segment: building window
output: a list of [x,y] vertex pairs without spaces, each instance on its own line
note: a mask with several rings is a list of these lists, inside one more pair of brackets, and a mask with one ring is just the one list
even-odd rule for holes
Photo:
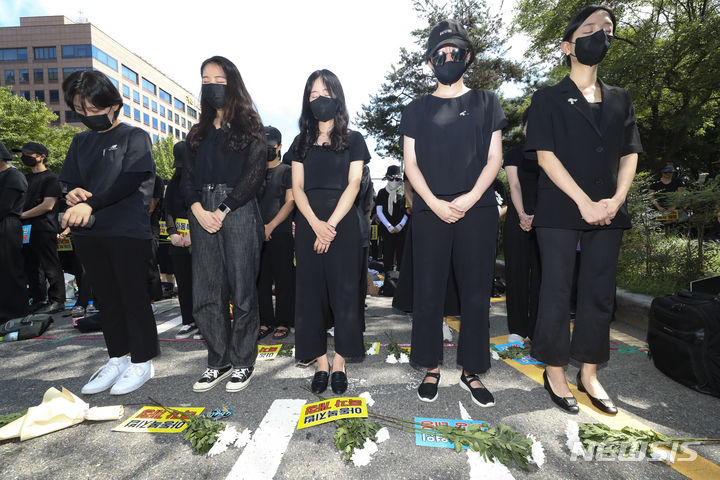
[[48,68],[48,82],[51,83],[57,83],[58,81],[58,69],[56,68]]
[[122,76],[137,85],[138,83],[138,74],[124,65],[122,65]]
[[136,103],[140,103],[140,95],[138,91],[133,90],[133,101]]
[[161,105],[159,107],[160,116],[165,117],[166,115],[165,111],[165,107]]
[[179,119],[180,119],[178,114],[177,113],[174,115],[175,123],[179,125],[180,123]]
[[129,99],[130,99],[130,88],[126,85],[123,84],[122,87],[122,92],[123,96]]
[[15,84],[15,71],[13,70],[5,70],[5,83],[6,85],[10,85]]
[[79,44],[75,45],[63,45],[61,48],[63,58],[90,58],[92,55],[92,46],[89,44]]
[[182,134],[182,140],[186,140],[187,135],[184,131]]
[[160,129],[162,133],[165,133],[166,131],[166,125],[164,121],[160,121]]
[[186,127],[186,121],[184,117],[182,117],[181,120],[181,124],[183,128]]
[[139,122],[141,119],[141,115],[139,110],[137,109],[133,109],[133,119]]
[[38,83],[44,83],[44,73],[43,69],[34,69],[33,74],[33,82],[37,84]]
[[0,51],[0,61],[25,61],[28,59],[27,52],[27,48],[2,48]]
[[162,89],[160,87],[159,92],[159,94],[158,94],[161,100],[165,101],[166,103],[171,104],[172,99],[171,95]]
[[51,89],[50,91],[49,89],[49,97],[50,103],[58,103],[59,101],[59,90],[55,90]]
[[81,71],[88,70],[88,68],[86,67],[73,67],[69,68],[63,68],[63,81],[68,78],[69,75],[76,71]]
[[60,111],[53,111],[53,115],[54,113],[56,117],[56,119],[51,121],[52,124],[59,124],[60,122]]
[[192,129],[193,123],[189,121],[188,121],[187,124],[188,131]]
[[152,128],[156,129],[157,131],[158,127],[158,122],[157,118],[153,117],[152,120]]
[[117,60],[103,51],[96,47],[92,45],[92,57],[99,61],[106,66],[117,72],[118,68],[118,64]]
[[175,108],[176,108],[184,112],[185,112],[185,104],[181,101],[176,98],[174,100],[174,104]]
[[168,126],[168,132],[171,136],[173,133],[173,127],[169,125]]
[[187,108],[187,112],[189,116],[195,119],[197,119],[197,114],[196,110],[189,106]]
[[154,101],[151,101],[151,110],[156,113],[157,113],[158,109],[158,105],[156,101],[152,100]]
[[29,73],[28,69],[21,69],[18,71],[19,83],[22,84],[28,84],[29,82]]
[[55,60],[57,57],[57,48],[54,46],[50,47],[34,47],[34,60]]
[[176,128],[174,131],[174,132],[176,139],[180,139],[180,133],[179,129]]
[[45,102],[45,91],[43,90],[35,90],[35,99],[42,102]]
[[149,114],[145,113],[143,113],[143,123],[146,125],[150,125],[150,119]]
[[149,99],[147,96],[143,95],[142,99],[142,103],[145,108],[149,108]]
[[111,82],[115,87],[116,89],[119,88],[119,82],[114,78],[106,74],[105,75]]
[[123,106],[123,112],[125,116],[130,117],[131,117],[131,108],[129,105],[125,104]]
[[157,134],[153,134],[152,136],[153,140],[153,144],[157,143],[157,142],[159,138]]
[[17,94],[18,97],[20,97],[24,98],[29,101],[31,97],[30,92],[29,90],[19,90]]
[[66,123],[75,122],[81,122],[81,115],[72,110],[66,110],[65,113],[65,119]]
[[144,78],[142,80],[142,88],[148,92],[153,94],[154,96],[156,93],[156,85]]

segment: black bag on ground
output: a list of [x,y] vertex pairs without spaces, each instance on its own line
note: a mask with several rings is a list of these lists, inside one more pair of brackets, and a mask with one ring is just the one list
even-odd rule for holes
[[656,298],[652,301],[647,339],[651,357],[656,368],[674,380],[700,392],[720,397],[720,295],[714,295],[697,292],[678,292],[674,294]]
[[22,340],[37,337],[43,334],[49,327],[53,320],[50,314],[32,314],[28,316],[12,319],[0,325],[0,337],[4,337],[7,340]]
[[92,332],[101,331],[102,329],[100,313],[86,316],[77,320],[77,325],[78,330],[82,333],[88,333]]

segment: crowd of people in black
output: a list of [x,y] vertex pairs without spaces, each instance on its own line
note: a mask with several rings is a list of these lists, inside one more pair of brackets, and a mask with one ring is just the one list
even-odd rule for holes
[[[490,368],[489,315],[500,217],[507,212],[504,225],[509,341],[532,340],[532,355],[546,365],[543,382],[552,400],[565,411],[578,413],[577,403],[566,383],[565,368],[572,358],[582,364],[576,382],[598,408],[610,414],[618,412],[597,377],[597,366],[608,360],[608,336],[614,298],[616,265],[623,231],[631,226],[625,199],[642,149],[628,91],[603,84],[596,71],[612,41],[617,21],[611,8],[590,6],[571,18],[561,42],[571,73],[557,84],[537,91],[523,117],[526,143],[503,154],[501,136],[508,123],[495,93],[466,87],[462,76],[476,55],[464,26],[454,20],[441,21],[430,33],[424,61],[438,79],[436,90],[407,104],[401,122],[405,175],[398,165],[387,168],[385,185],[375,196],[367,165],[371,157],[362,134],[350,129],[343,88],[337,76],[324,68],[311,73],[302,92],[299,132],[284,154],[281,131],[263,125],[237,67],[225,57],[213,56],[201,64],[201,115],[185,141],[174,145],[174,175],[167,181],[156,176],[148,133],[119,121],[122,96],[102,72],[77,70],[63,81],[64,100],[89,129],[75,136],[58,177],[46,168],[48,149],[30,141],[17,150],[30,172],[26,176],[10,166],[13,156],[0,143],[0,316],[11,319],[32,312],[55,313],[65,309],[64,269],[76,277],[80,292],[72,316],[83,317],[95,298],[109,357],[82,389],[83,395],[106,391],[118,395],[136,390],[154,376],[153,359],[160,353],[152,302],[163,296],[161,275],[177,286],[182,322],[177,338],[203,337],[208,351],[207,365],[192,390],[205,393],[226,379],[226,391],[244,390],[253,376],[258,340],[269,337],[274,341],[285,339],[294,327],[296,359],[317,366],[311,385],[313,393],[344,393],[348,386],[347,362],[364,357],[364,301],[368,288],[368,256],[383,258],[378,265],[396,307],[412,313],[412,363],[426,372],[416,396],[427,403],[437,399],[443,353],[442,318],[450,312],[462,316],[456,358],[462,369],[460,384],[480,407],[494,406],[495,398],[478,377]],[[674,166],[668,164],[655,190],[681,187],[672,177]],[[69,237],[74,250],[62,262],[57,246]],[[574,331],[570,334],[572,284],[577,292]],[[504,166],[510,190],[508,196],[496,176]],[[328,356],[327,329],[334,328],[334,355]]]

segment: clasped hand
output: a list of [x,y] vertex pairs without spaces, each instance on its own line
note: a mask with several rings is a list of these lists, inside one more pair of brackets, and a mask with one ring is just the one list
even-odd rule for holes
[[589,203],[580,206],[580,212],[583,220],[592,225],[606,226],[610,225],[622,203],[613,198],[605,198],[607,199],[602,199],[597,202],[590,201]]
[[331,243],[334,239],[336,235],[336,231],[334,227],[327,222],[318,220],[311,225],[311,226],[316,236],[316,240],[314,244],[314,251],[319,254],[326,253],[329,249]]

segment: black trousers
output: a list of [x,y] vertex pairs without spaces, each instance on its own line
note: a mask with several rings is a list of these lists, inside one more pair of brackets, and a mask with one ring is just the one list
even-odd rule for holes
[[168,248],[168,255],[170,259],[177,284],[178,296],[183,325],[188,325],[196,322],[193,317],[192,286],[192,258],[188,247],[178,247],[171,245]]
[[147,278],[146,282],[151,302],[152,301],[158,301],[162,299],[162,286],[157,258],[158,248],[158,239],[154,238],[152,241],[151,257],[148,261],[147,267]]
[[[598,364],[609,360],[609,330],[614,303],[617,262],[623,231],[619,229],[603,229],[584,231],[549,228],[537,228],[537,237],[541,255],[542,275],[538,316],[532,344],[532,355],[538,360],[552,366],[566,366],[571,358],[583,363]],[[577,308],[572,338],[570,331],[570,300],[576,257],[577,242],[581,241],[580,265],[577,283]]]
[[[261,255],[260,271],[258,281],[258,296],[260,320],[261,325],[269,327],[290,327],[294,325],[295,281],[295,274],[293,265],[294,251],[294,242],[292,234],[288,233],[273,233],[270,240],[263,243]],[[275,287],[275,308],[273,308],[272,295],[273,283]]]
[[8,215],[0,220],[0,319],[7,319],[21,317],[27,314],[28,307],[25,272],[23,265],[22,223],[16,215]]
[[413,239],[414,287],[411,362],[426,368],[435,368],[443,361],[443,347],[442,323],[451,262],[454,269],[458,287],[462,320],[457,349],[457,363],[472,373],[483,373],[490,368],[489,337],[489,308],[495,260],[498,211],[495,206],[471,208],[462,219],[453,224],[446,223],[429,210],[413,213]]
[[138,239],[125,237],[98,237],[74,235],[72,240],[95,294],[100,311],[103,333],[110,357],[118,357],[129,353],[133,363],[146,362],[159,354],[157,328],[150,304],[147,285],[147,266],[150,260],[151,250],[151,240]]
[[387,231],[383,224],[379,228],[381,229],[382,243],[383,262],[386,272],[392,270],[393,265],[397,265],[399,271],[401,265],[405,235],[405,231],[404,229],[397,233],[393,234]]
[[[28,283],[28,295],[32,298],[33,303],[42,302],[47,299],[51,302],[65,303],[65,292],[64,277],[57,250],[57,233],[50,231],[37,231],[32,228],[29,243],[23,246],[25,272]],[[49,288],[46,292],[45,281],[49,282]]]
[[519,225],[519,219],[514,209],[509,207],[503,230],[503,240],[505,259],[506,302],[508,327],[509,333],[532,338],[537,318],[540,286],[540,259],[535,228],[528,232],[521,229]]
[[[337,234],[326,254],[317,254],[313,249],[316,235],[302,214],[296,216],[296,315],[295,319],[296,359],[303,360],[316,358],[327,353],[327,342],[326,325],[331,311],[334,321],[335,351],[344,357],[363,357],[365,352],[360,314],[358,279],[360,275],[361,243],[359,217],[352,208],[336,226]],[[334,210],[342,192],[327,190],[310,190],[307,194],[310,205],[318,218],[327,220]]]

